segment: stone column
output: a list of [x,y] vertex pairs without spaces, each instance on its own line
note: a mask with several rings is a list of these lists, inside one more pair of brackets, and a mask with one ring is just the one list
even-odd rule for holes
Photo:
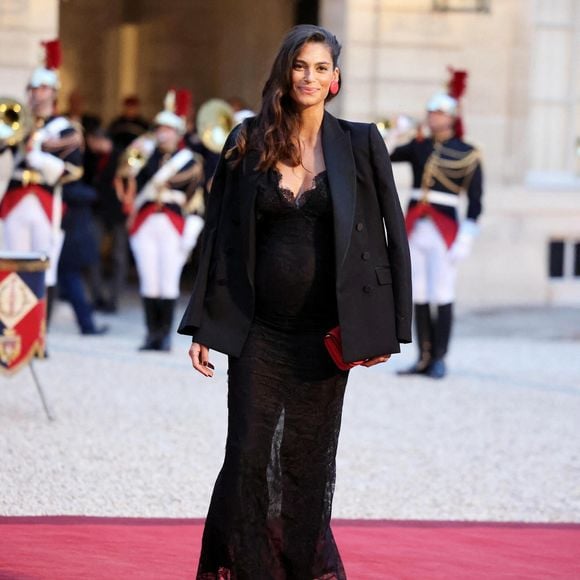
[[0,5],[0,78],[1,96],[16,98],[23,101],[26,97],[26,85],[33,69],[41,63],[43,52],[40,45],[41,41],[55,39],[58,34],[58,0],[1,0]]

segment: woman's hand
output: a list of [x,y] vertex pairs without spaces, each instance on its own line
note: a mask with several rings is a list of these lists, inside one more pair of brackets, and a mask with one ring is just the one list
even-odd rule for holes
[[191,359],[193,368],[205,376],[211,378],[214,373],[214,365],[208,361],[209,353],[209,348],[193,341],[189,350],[189,355]]
[[362,366],[369,367],[374,366],[374,365],[386,362],[390,359],[391,355],[390,354],[387,354],[379,356],[369,359],[363,363],[362,362]]

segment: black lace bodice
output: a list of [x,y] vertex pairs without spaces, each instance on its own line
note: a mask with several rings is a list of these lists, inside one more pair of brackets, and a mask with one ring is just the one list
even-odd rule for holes
[[265,183],[258,192],[256,201],[257,221],[256,271],[255,275],[256,291],[256,315],[259,320],[274,327],[287,330],[328,329],[336,324],[337,318],[333,222],[332,206],[326,172],[322,172],[315,176],[311,187],[295,198],[293,192],[281,185],[281,173],[271,170]]

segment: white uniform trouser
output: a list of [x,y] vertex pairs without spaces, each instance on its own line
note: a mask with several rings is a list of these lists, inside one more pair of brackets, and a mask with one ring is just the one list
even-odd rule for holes
[[140,282],[140,292],[143,297],[150,298],[176,299],[179,295],[179,282],[186,256],[184,251],[182,237],[172,224],[169,218],[163,213],[157,213],[149,216],[130,239],[130,243],[135,259]]
[[50,264],[45,277],[47,287],[56,285],[58,262],[65,234],[60,230],[55,230],[36,195],[31,193],[24,196],[5,218],[3,226],[5,248],[10,251],[37,252],[45,253],[49,258]]
[[409,244],[411,257],[412,269],[413,301],[417,304],[423,304],[428,303],[440,305],[451,303],[455,301],[455,289],[457,273],[457,266],[450,257],[449,250],[441,234],[431,219],[424,218],[416,221],[409,238]]

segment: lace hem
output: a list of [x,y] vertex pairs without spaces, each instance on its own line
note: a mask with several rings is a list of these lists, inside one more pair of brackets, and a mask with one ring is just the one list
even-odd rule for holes
[[[219,568],[216,573],[205,573],[198,575],[196,580],[236,580],[235,574],[226,568]],[[317,577],[310,580],[340,580],[339,576],[336,573],[332,572]]]

